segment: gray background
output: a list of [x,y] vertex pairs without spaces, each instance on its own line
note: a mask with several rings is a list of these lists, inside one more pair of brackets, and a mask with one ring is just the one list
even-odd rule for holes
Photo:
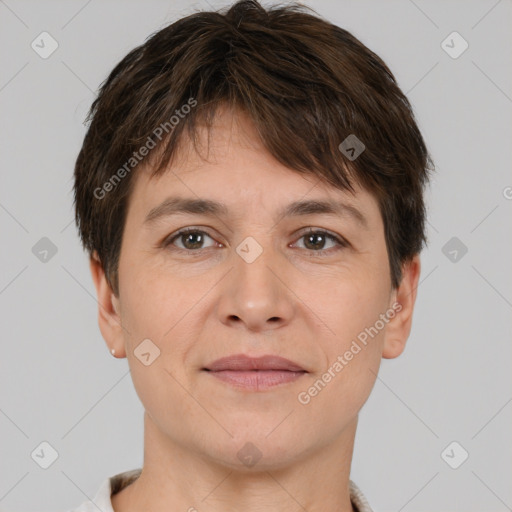
[[[312,0],[307,3],[326,18],[352,32],[386,61],[412,103],[438,169],[429,192],[429,246],[422,255],[422,274],[412,332],[405,353],[396,360],[384,360],[374,391],[361,413],[351,477],[361,487],[375,511],[512,511],[512,451],[511,322],[512,294],[511,271],[512,178],[511,173],[511,0],[453,1],[344,1]],[[85,254],[80,247],[72,216],[72,169],[86,129],[82,124],[97,87],[120,59],[153,32],[195,8],[208,8],[208,1],[42,1],[0,0],[0,43],[1,173],[0,204],[1,253],[0,304],[2,333],[0,387],[0,511],[55,511],[70,508],[93,496],[106,476],[141,466],[143,450],[142,409],[132,385],[126,360],[113,359],[97,327],[97,304]],[[49,32],[60,46],[48,59],[42,59],[30,45],[43,30]],[[48,469],[42,469],[30,456],[43,440],[49,442],[60,456]],[[455,60],[444,51],[440,43],[455,30],[469,43],[469,48]],[[449,467],[440,454],[454,440],[470,454],[458,470]],[[31,250],[45,236],[57,247],[57,254],[42,263]],[[455,261],[444,247],[453,236],[469,251]],[[218,8],[228,2],[209,2]]]

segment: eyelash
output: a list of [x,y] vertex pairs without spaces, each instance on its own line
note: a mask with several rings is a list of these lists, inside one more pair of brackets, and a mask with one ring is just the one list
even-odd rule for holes
[[[327,256],[333,249],[338,250],[349,247],[349,243],[342,238],[334,235],[327,231],[320,229],[314,230],[316,229],[309,228],[309,230],[301,235],[298,240],[299,240],[307,236],[316,235],[321,235],[337,243],[339,247],[335,248],[316,250],[303,249],[318,257]],[[165,239],[162,245],[165,249],[172,245],[174,241],[187,234],[194,233],[204,234],[213,239],[213,236],[206,231],[197,228],[189,227],[181,230]],[[170,250],[175,250],[179,252],[184,252],[189,254],[198,253],[207,248],[193,250],[187,249],[183,249],[178,247],[174,247]]]

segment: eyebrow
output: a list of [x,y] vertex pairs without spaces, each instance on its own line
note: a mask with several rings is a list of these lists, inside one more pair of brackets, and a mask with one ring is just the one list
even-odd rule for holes
[[[225,217],[229,215],[229,210],[226,205],[215,200],[187,198],[174,196],[166,198],[163,202],[150,210],[143,223],[145,225],[153,224],[157,220],[174,215],[183,214],[189,214]],[[349,217],[356,221],[361,227],[368,229],[368,222],[365,216],[355,207],[340,201],[330,200],[299,200],[291,203],[287,205],[277,214],[278,218],[319,214],[337,215],[343,217]]]

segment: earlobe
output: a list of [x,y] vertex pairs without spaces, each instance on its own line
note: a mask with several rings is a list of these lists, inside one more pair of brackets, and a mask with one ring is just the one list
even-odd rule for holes
[[412,259],[404,264],[402,270],[402,280],[398,288],[393,295],[393,299],[392,303],[396,303],[399,307],[394,307],[396,314],[390,321],[387,326],[384,338],[382,357],[390,359],[397,357],[403,352],[412,326],[412,320],[418,285],[421,266],[419,255],[415,255]]
[[113,355],[118,358],[126,357],[124,342],[123,331],[119,309],[118,299],[115,296],[108,282],[102,265],[95,251],[90,258],[89,264],[92,277],[97,293],[98,311],[98,322],[100,331],[110,350]]

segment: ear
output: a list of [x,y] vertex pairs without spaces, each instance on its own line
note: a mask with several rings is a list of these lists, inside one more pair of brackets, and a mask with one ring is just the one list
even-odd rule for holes
[[95,250],[89,261],[89,263],[93,281],[97,292],[98,312],[98,322],[101,333],[110,351],[114,348],[115,353],[113,355],[120,358],[126,357],[126,355],[121,318],[119,314],[119,300],[114,294],[106,278],[103,268]]
[[[402,280],[399,286],[392,295],[393,299],[389,307],[394,309],[396,314],[388,323],[386,328],[383,347],[382,357],[389,359],[397,357],[402,353],[404,349],[411,330],[413,312],[417,293],[417,289],[421,267],[419,254],[416,254],[411,261],[405,263],[402,268]],[[391,307],[395,304],[394,308]]]

